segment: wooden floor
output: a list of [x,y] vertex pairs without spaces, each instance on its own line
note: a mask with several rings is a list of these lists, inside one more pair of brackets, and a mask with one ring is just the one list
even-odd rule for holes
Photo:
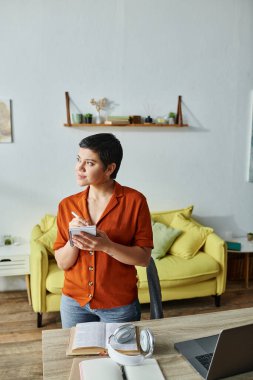
[[[43,315],[43,326],[40,330],[36,328],[36,315],[28,304],[27,299],[26,291],[14,291],[0,293],[0,379],[17,380],[21,379],[32,380],[42,380],[43,376],[42,362],[41,339],[42,329],[48,329],[61,328],[60,318],[59,313],[47,313]],[[165,317],[186,315],[249,307],[253,307],[253,288],[251,283],[251,289],[239,289],[237,283],[229,283],[227,292],[222,296],[221,307],[218,308],[214,306],[214,299],[211,297],[178,301],[173,301],[164,303],[164,311]],[[142,319],[149,319],[149,309],[148,305],[142,305]]]

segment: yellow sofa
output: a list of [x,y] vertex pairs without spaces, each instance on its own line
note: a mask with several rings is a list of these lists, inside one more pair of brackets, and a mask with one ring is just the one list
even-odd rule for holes
[[[215,296],[216,305],[219,306],[220,296],[225,290],[226,282],[226,271],[227,260],[226,247],[224,241],[214,233],[209,233],[204,244],[195,256],[187,260],[185,259],[168,253],[161,260],[155,260],[155,262],[160,280],[162,296],[162,301],[208,296]],[[30,249],[30,279],[32,304],[33,310],[38,314],[38,326],[41,326],[41,321],[42,313],[46,312],[59,311],[60,307],[61,290],[63,285],[64,275],[63,271],[58,268],[53,253],[53,245],[56,235],[56,220],[55,216],[49,215],[45,215],[41,222],[34,227],[31,234]],[[149,303],[150,299],[147,279],[146,268],[141,267],[137,267],[138,281],[138,292],[140,303]],[[190,219],[192,211],[192,206],[184,209],[156,213],[152,213],[152,218],[155,222],[159,222],[169,226],[173,219],[176,214],[181,213]]]
[[[162,301],[192,298],[208,296],[214,296],[216,306],[220,306],[220,296],[225,292],[227,271],[227,252],[225,243],[215,232],[210,232],[205,241],[196,254],[192,258],[187,259],[170,254],[165,255],[162,259],[155,261],[160,281],[162,296]],[[193,206],[184,209],[161,212],[151,214],[153,220],[170,226],[176,214],[181,213],[195,224],[201,227],[191,216],[193,210]],[[148,292],[147,291],[148,287],[146,275],[144,268],[138,266],[139,288],[138,293],[141,304],[149,302]]]

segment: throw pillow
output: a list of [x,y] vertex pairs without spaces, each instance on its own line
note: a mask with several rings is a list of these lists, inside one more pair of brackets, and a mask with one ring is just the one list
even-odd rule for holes
[[180,230],[169,227],[168,227],[164,224],[156,222],[152,222],[153,237],[153,241],[154,247],[152,250],[151,254],[154,259],[158,259],[158,260],[165,256],[168,251],[173,243],[176,239],[181,233],[181,231]]
[[54,255],[54,251],[53,246],[56,239],[57,234],[57,230],[56,217],[50,229],[38,238],[37,241],[44,245],[47,250]]
[[202,226],[196,223],[191,219],[186,218],[183,214],[180,213],[175,215],[171,223],[171,227],[182,230],[183,232],[179,237],[173,244],[171,247],[170,252],[173,255],[181,257],[185,259],[189,259],[193,257],[199,250],[205,242],[208,235],[213,232],[212,228]]
[[190,217],[192,213],[193,209],[193,207],[192,205],[188,207],[183,209],[178,210],[174,210],[157,212],[152,212],[151,215],[153,221],[163,223],[169,227],[172,220],[177,213],[181,213],[187,217]]

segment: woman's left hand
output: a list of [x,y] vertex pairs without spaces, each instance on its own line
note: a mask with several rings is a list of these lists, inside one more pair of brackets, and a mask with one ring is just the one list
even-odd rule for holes
[[74,245],[78,248],[82,250],[95,251],[108,251],[109,246],[110,248],[111,241],[105,232],[101,230],[97,230],[97,236],[94,236],[85,232],[81,232],[81,234],[79,235],[73,235],[72,238]]

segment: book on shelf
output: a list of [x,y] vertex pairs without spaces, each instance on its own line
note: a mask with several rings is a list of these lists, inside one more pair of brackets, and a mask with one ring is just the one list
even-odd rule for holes
[[[107,352],[108,338],[114,333],[116,329],[125,323],[115,323],[93,322],[87,322],[85,323],[79,323],[74,327],[70,328],[70,333],[68,346],[66,352],[66,356],[83,355],[95,355],[106,354]],[[139,353],[139,345],[137,342],[137,327],[136,332],[132,340],[126,343],[122,344],[116,344],[115,342],[114,348],[120,352],[131,354]]]
[[113,115],[109,115],[111,116],[107,116],[107,120],[110,121],[118,120],[125,121],[127,121],[125,122],[129,121],[129,116],[123,116]]
[[121,366],[109,358],[99,358],[93,359],[83,360],[83,358],[73,359],[69,380],[102,380],[126,380],[165,380],[159,365],[156,359],[145,359],[143,364],[134,366],[130,365]]
[[227,249],[230,251],[241,251],[241,244],[240,242],[230,241],[226,241]]
[[106,120],[105,123],[107,125],[126,125],[130,124],[128,120]]
[[130,123],[129,120],[129,116],[117,116],[109,115],[111,116],[107,116],[107,118],[105,122],[105,124],[110,125],[124,124],[128,124]]

